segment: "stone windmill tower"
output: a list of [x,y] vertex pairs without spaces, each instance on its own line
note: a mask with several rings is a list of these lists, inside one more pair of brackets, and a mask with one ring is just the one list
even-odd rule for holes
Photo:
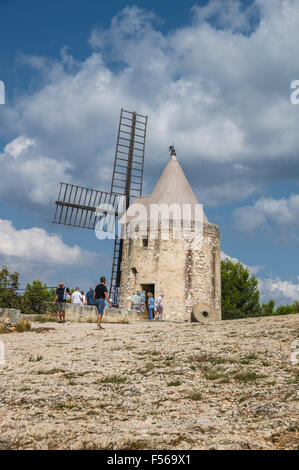
[[[163,292],[165,301],[164,318],[168,320],[188,321],[192,320],[207,321],[221,319],[221,287],[220,264],[220,231],[217,225],[209,223],[205,215],[201,209],[201,220],[199,225],[195,222],[196,216],[196,208],[201,207],[177,159],[174,147],[171,147],[171,155],[167,165],[164,170],[151,195],[135,199],[120,220],[120,224],[127,230],[124,238],[121,269],[121,307],[127,308],[127,300],[136,291],[140,290],[151,291],[156,297]],[[193,244],[177,234],[178,227],[182,227],[186,206],[191,222],[191,230],[193,234]],[[168,211],[164,217],[162,212],[157,215],[157,207],[174,207],[178,210]]]

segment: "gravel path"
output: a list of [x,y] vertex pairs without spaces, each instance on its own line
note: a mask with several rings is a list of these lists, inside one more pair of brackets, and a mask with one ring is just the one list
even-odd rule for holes
[[34,323],[32,332],[4,334],[0,338],[5,343],[6,364],[0,367],[0,449],[294,449],[298,448],[298,384],[298,369],[290,361],[292,341],[298,337],[298,315],[219,322],[212,324],[178,324],[163,322],[142,322],[131,324],[105,324],[105,330],[96,331],[94,323],[78,324]]

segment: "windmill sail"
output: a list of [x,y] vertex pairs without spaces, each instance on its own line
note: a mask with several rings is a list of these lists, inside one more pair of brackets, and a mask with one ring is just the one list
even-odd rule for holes
[[120,285],[122,245],[122,239],[117,237],[115,219],[118,215],[119,197],[125,197],[125,210],[129,207],[131,200],[142,195],[142,189],[146,132],[148,117],[137,113],[121,109],[111,185],[111,193],[61,182],[59,194],[56,204],[56,209],[53,222],[59,224],[108,232],[114,235],[114,247],[110,288],[110,295],[114,300],[114,305],[117,305],[116,292]]
[[60,187],[59,196],[55,203],[56,207],[53,223],[55,223],[82,228],[92,229],[96,229],[102,220],[102,227],[105,232],[105,227],[110,229],[116,215],[118,215],[118,196],[110,193],[98,190],[61,182]]
[[[128,208],[132,199],[142,196],[142,188],[144,165],[144,160],[145,144],[147,124],[147,116],[121,109],[113,172],[111,188],[111,193],[126,196],[126,209]],[[112,298],[114,305],[118,305],[118,300],[117,291],[120,285],[122,253],[122,239],[115,237],[114,248],[110,286],[110,297]]]

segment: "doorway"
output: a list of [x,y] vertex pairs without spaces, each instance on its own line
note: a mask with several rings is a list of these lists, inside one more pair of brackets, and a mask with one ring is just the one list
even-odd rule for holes
[[[155,299],[155,285],[153,284],[140,284],[142,292],[143,291],[145,291],[146,294],[150,291]],[[145,311],[147,317],[148,315],[147,297],[146,295],[145,305]]]

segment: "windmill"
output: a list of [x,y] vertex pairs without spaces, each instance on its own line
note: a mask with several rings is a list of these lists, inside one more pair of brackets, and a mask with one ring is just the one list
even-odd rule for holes
[[[125,210],[133,199],[142,195],[142,190],[146,133],[148,117],[121,108],[111,186],[110,192],[75,185],[61,182],[58,199],[55,201],[56,207],[53,223],[94,230],[100,222],[103,231],[109,231],[117,216],[117,205],[120,196],[125,197]],[[118,301],[116,293],[120,285],[122,252],[122,239],[115,234],[111,277],[109,295],[114,305],[118,307]],[[100,214],[97,208],[108,206],[114,209],[113,211],[104,210]]]

